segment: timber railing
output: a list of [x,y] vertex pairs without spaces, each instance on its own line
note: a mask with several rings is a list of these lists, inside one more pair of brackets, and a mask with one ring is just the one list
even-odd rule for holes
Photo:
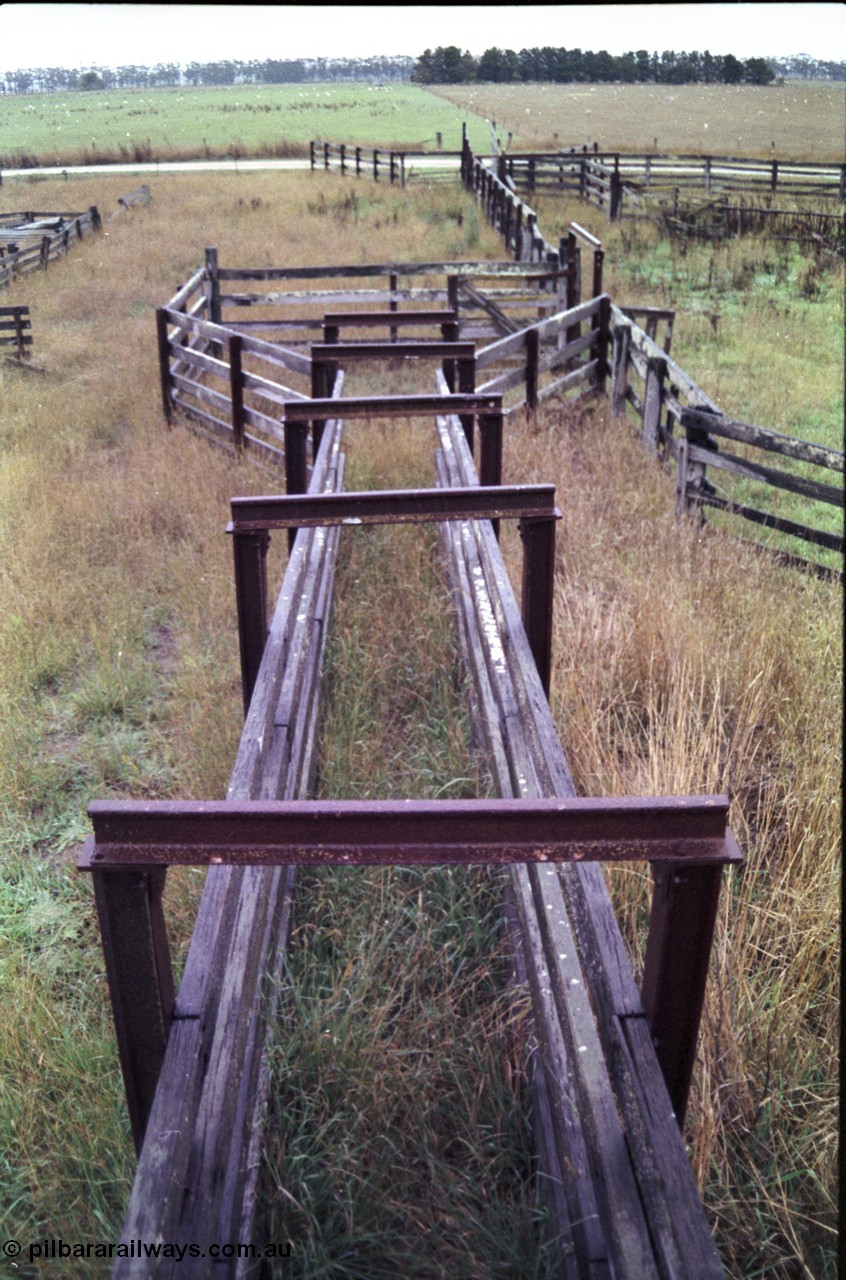
[[0,214],[0,286],[7,286],[19,276],[35,270],[46,269],[51,262],[67,252],[72,245],[89,233],[101,229],[101,218],[95,205],[83,213],[45,213],[33,212]]
[[[339,330],[382,330],[382,340],[348,344],[347,359],[404,358],[436,358],[456,389],[465,393],[481,390],[509,393],[508,414],[525,403],[532,409],[552,395],[603,383],[607,374],[608,300],[601,301],[602,253],[600,242],[573,223],[563,246],[565,270],[533,272],[520,263],[460,262],[337,267],[244,269],[220,267],[215,249],[207,249],[205,263],[156,314],[162,406],[168,424],[178,416],[216,444],[259,464],[285,468],[288,443],[281,407],[292,400],[327,396],[338,354]],[[594,254],[590,287],[600,295],[582,304],[581,241]],[[438,338],[421,338],[421,332],[436,326]],[[477,388],[480,372],[487,371],[485,388]],[[356,312],[337,313],[337,308],[352,304]]]
[[[678,514],[695,511],[704,519],[704,508],[713,508],[786,537],[843,555],[842,514],[834,520],[822,518],[822,529],[808,522],[833,507],[841,513],[845,504],[843,483],[832,485],[819,478],[819,470],[844,474],[844,453],[729,418],[669,356],[668,351],[634,323],[631,314],[612,305],[611,399],[614,413],[634,410],[646,450],[676,463],[676,506]],[[802,518],[790,517],[780,511],[774,493],[795,495],[802,501]],[[789,550],[780,553],[787,559],[842,578],[842,571],[807,560]],[[750,450],[756,457],[777,455],[793,464],[791,470],[767,465],[749,456]]]
[[33,341],[29,307],[24,305],[7,307],[0,307],[0,348],[13,348],[18,361],[29,357]]
[[[90,806],[94,830],[80,865],[93,876],[122,1065],[140,1161],[122,1234],[123,1240],[253,1242],[263,1103],[269,1086],[263,1041],[282,983],[266,983],[266,971],[280,975],[289,928],[296,865],[489,863],[510,867],[517,966],[532,996],[537,1132],[545,1170],[538,1189],[549,1200],[557,1273],[565,1277],[600,1268],[621,1277],[715,1277],[722,1274],[681,1138],[723,868],[740,857],[726,824],[727,798],[576,799],[549,710],[555,526],[559,515],[551,485],[501,485],[501,399],[453,393],[442,371],[436,395],[345,400],[338,365],[363,353],[331,343],[332,397],[286,402],[283,421],[313,430],[313,468],[306,492],[232,500],[231,521],[246,724],[225,802],[101,801]],[[453,582],[459,627],[498,797],[470,801],[318,802],[306,798],[315,756],[321,669],[339,528],[428,521],[439,523]],[[439,431],[439,489],[341,494],[343,420],[353,417],[402,418],[432,415]],[[639,994],[596,860],[648,860],[656,876],[643,994]],[[161,900],[168,865],[207,865],[209,873],[179,993],[174,994]],[[114,1277],[239,1277],[254,1273],[245,1254],[214,1257],[121,1258]],[[517,607],[496,541],[500,520],[518,519],[523,537],[522,604]],[[272,530],[288,531],[290,556],[273,619],[268,628],[267,542]],[[471,451],[480,438],[481,478]]]

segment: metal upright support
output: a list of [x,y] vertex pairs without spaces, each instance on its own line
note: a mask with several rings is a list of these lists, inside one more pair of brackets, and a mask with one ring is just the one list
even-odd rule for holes
[[693,1069],[713,936],[716,922],[722,873],[722,865],[653,864],[654,890],[642,988],[642,999],[656,1051],[679,1125],[683,1125]]
[[520,530],[524,546],[521,612],[527,636],[545,694],[549,697],[551,680],[555,529],[556,516],[536,519],[525,518],[520,521]]
[[268,604],[266,558],[270,537],[265,529],[253,531],[233,531],[234,568],[244,711],[248,710],[267,640],[267,620]]
[[[476,371],[475,370],[475,354],[469,357],[459,359],[455,361],[457,368],[458,394],[475,395]],[[460,418],[471,454],[474,447],[474,414],[461,414]]]
[[91,870],[121,1066],[135,1148],[140,1152],[165,1052],[175,1002],[173,977],[162,901],[167,869],[159,867],[133,870],[103,871],[85,865],[85,853],[79,865]]
[[[306,493],[308,487],[307,453],[308,421],[291,419],[286,416],[284,427],[285,449],[286,493],[290,495]],[[289,550],[293,547],[297,532],[293,528],[288,531]],[[324,420],[320,420],[320,431],[315,431],[316,444],[319,450],[319,439],[322,435]]]

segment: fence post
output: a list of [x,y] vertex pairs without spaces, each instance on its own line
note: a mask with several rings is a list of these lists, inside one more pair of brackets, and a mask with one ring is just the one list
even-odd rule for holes
[[309,148],[310,169],[313,171],[315,167],[315,141],[310,139]]
[[324,169],[328,171],[330,167],[330,145],[328,142],[324,142],[323,150],[324,158]]
[[651,452],[657,453],[661,436],[661,415],[663,404],[663,386],[667,370],[666,360],[659,357],[650,357],[647,361],[647,371],[645,384],[643,414],[643,444]]
[[342,178],[346,173],[346,144],[340,144],[340,170]]
[[592,292],[592,297],[599,297],[603,292],[603,278],[604,252],[603,248],[597,248],[594,252]]
[[[700,492],[708,486],[707,475],[707,464],[700,460],[693,461],[690,457],[691,445],[718,453],[719,446],[699,420],[692,422],[683,411],[679,424],[685,435],[680,442],[679,471],[677,478],[677,497],[676,508],[677,512],[690,510],[690,492]],[[715,411],[709,408],[701,408],[697,412],[710,414]]]
[[710,157],[706,157],[704,161],[703,180],[704,188],[706,192],[710,192],[711,186],[711,161]]
[[686,430],[682,419],[683,432],[679,444],[677,462],[676,487],[676,497],[675,512],[677,517],[686,514],[689,508],[688,495],[689,444]]
[[218,253],[217,248],[207,247],[205,251],[205,277],[206,311],[207,317],[213,324],[221,324],[221,318]]
[[172,400],[172,378],[170,368],[169,343],[167,328],[167,311],[163,308],[158,308],[156,313],[157,339],[159,357],[161,392],[163,409],[168,426],[172,424],[173,409]]
[[525,331],[526,353],[526,366],[525,370],[526,388],[526,403],[528,408],[532,413],[536,410],[538,402],[539,348],[539,335],[537,329],[530,328]]
[[240,456],[246,445],[246,439],[244,431],[244,394],[242,360],[242,349],[243,341],[241,335],[231,334],[228,339],[228,348],[230,379],[230,393],[233,436],[236,453]]
[[378,171],[378,158],[379,152],[377,148],[373,148],[373,176],[375,181],[378,181],[379,176]]
[[591,355],[598,362],[595,376],[597,389],[601,392],[605,393],[609,370],[608,349],[610,337],[611,299],[606,295],[601,297],[598,314],[598,331],[595,345]]
[[628,370],[631,335],[631,327],[627,324],[620,324],[613,330],[613,349],[612,402],[612,415],[618,416],[624,413],[627,400],[628,382]]
[[623,184],[619,172],[616,168],[611,174],[609,196],[609,222],[614,222],[620,220],[622,216],[623,194]]
[[46,235],[41,238],[40,253],[40,260],[42,269],[47,269],[49,264],[49,254],[51,242],[51,238]]

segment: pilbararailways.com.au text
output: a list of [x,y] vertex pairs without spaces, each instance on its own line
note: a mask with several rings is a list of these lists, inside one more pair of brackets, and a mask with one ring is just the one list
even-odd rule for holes
[[89,1241],[84,1243],[71,1243],[51,1238],[25,1244],[13,1239],[5,1240],[0,1245],[0,1255],[12,1262],[19,1257],[26,1257],[30,1261],[66,1258],[81,1259],[109,1258],[174,1259],[180,1262],[186,1258],[209,1257],[213,1258],[274,1259],[291,1257],[291,1243],[271,1243],[263,1246],[241,1243],[184,1244],[136,1239],[118,1242]]

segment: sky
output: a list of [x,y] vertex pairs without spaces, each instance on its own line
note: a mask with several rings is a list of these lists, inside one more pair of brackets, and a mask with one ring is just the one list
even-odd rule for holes
[[746,58],[804,53],[826,60],[846,60],[846,3],[788,3],[572,5],[332,6],[314,5],[0,4],[0,71],[37,66],[89,67],[176,62],[315,57],[398,55],[418,56],[427,48],[454,44],[478,57],[488,48],[565,47],[619,54],[644,48],[651,52],[700,50]]

